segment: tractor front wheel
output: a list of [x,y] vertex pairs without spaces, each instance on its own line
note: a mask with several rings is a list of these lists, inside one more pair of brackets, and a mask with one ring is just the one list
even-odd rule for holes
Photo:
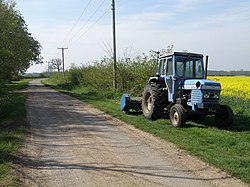
[[174,127],[181,127],[185,125],[186,119],[186,114],[185,110],[183,106],[179,104],[176,104],[172,106],[170,110],[170,117],[171,125]]
[[225,105],[221,105],[219,109],[216,111],[215,116],[215,122],[218,127],[229,127],[233,125],[234,115],[232,110],[229,106]]

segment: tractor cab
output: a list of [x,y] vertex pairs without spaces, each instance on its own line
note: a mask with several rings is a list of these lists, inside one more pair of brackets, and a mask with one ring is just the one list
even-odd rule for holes
[[173,52],[171,53],[163,54],[159,56],[157,66],[156,77],[151,77],[149,81],[149,82],[154,81],[154,79],[165,82],[166,88],[168,91],[168,101],[171,102],[175,102],[177,98],[181,98],[182,91],[184,86],[185,80],[195,79],[204,79],[205,77],[203,58],[203,55],[199,54],[182,52]]
[[220,83],[212,81],[206,80],[206,69],[203,62],[203,55],[201,54],[182,52],[174,52],[170,53],[159,55],[157,66],[156,77],[151,77],[148,82],[162,82],[162,85],[164,85],[167,92],[168,102],[171,103],[177,103],[182,105],[186,107],[186,108],[190,107],[194,111],[201,109],[210,109],[210,110],[218,108],[219,104],[219,97],[221,89]]
[[182,79],[204,79],[205,77],[204,73],[203,56],[202,54],[189,53],[181,52],[171,52],[173,53],[168,53],[164,55],[159,56],[158,64],[157,65],[157,70],[156,75],[159,76],[171,76],[178,77]]

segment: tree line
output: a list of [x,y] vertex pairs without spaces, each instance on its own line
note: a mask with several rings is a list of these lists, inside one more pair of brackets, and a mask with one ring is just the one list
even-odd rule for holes
[[20,12],[15,9],[16,5],[14,1],[10,1],[6,2],[4,0],[0,0],[0,85],[2,86],[8,81],[15,79],[20,73],[24,73],[31,65],[35,63],[35,64],[42,63],[41,50],[41,46],[39,42],[33,37],[29,31],[25,21]]
[[211,76],[250,76],[250,71],[241,70],[235,71],[220,71],[212,70],[208,70],[208,75]]

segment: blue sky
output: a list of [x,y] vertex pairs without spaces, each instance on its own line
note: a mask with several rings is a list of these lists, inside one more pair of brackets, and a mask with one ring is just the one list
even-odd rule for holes
[[[187,50],[191,52],[198,52],[209,56],[210,61],[209,69],[214,70],[250,70],[250,58],[247,56],[250,51],[250,0],[142,0],[134,1],[130,0],[116,0],[117,20],[117,44],[118,56],[122,57],[125,55],[132,57],[138,54],[147,53],[151,50],[160,50],[170,45],[174,45],[174,49],[177,51]],[[111,12],[110,8],[111,0],[76,0],[72,1],[62,0],[16,0],[17,6],[27,23],[29,30],[36,39],[42,44],[44,61],[48,61],[53,58],[61,58],[61,54],[57,47],[67,46],[69,48],[65,52],[65,59],[66,67],[70,67],[72,63],[79,65],[99,60],[108,55],[112,41]],[[31,67],[28,72],[41,72],[46,70],[46,64]]]

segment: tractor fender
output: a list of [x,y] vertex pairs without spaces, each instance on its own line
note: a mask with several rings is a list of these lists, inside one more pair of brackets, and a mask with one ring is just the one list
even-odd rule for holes
[[148,81],[148,83],[154,83],[152,82],[159,83],[157,82],[164,83],[165,83],[165,81],[163,77],[150,77]]

